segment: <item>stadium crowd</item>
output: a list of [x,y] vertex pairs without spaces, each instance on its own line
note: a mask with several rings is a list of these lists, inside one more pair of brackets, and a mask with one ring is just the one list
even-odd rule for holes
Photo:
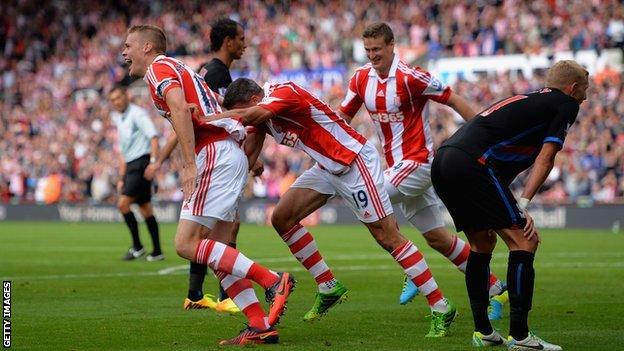
[[[208,2],[122,1],[79,2],[63,1],[36,2],[11,0],[0,3],[0,51],[0,202],[105,202],[114,199],[118,164],[115,129],[108,116],[110,111],[105,94],[117,81],[128,81],[119,55],[127,25],[142,22],[161,25],[169,36],[170,54],[192,57],[197,65],[209,57],[209,22],[217,16],[228,15],[245,25],[248,47],[242,59],[235,64],[235,68],[262,81],[283,70],[345,67],[345,80],[328,88],[317,87],[316,91],[335,107],[339,104],[350,72],[366,61],[359,35],[366,23],[388,19],[395,32],[397,43],[410,48],[409,62],[421,63],[442,57],[544,52],[622,47],[624,43],[624,7],[619,1],[583,0],[567,2],[549,1],[396,1],[387,3],[375,1],[244,1],[213,4]],[[609,203],[621,201],[624,191],[624,92],[620,73],[608,67],[593,77],[588,99],[585,103],[538,201],[560,203],[582,200]],[[311,162],[300,153],[268,142],[263,155],[266,170],[262,179],[249,182],[248,197],[277,198]],[[452,87],[480,109],[503,97],[541,87],[543,76],[537,75],[528,81],[522,75],[500,74],[457,83]],[[430,117],[437,145],[457,129],[458,119],[445,108],[431,104]],[[157,178],[159,189],[156,198],[162,200],[181,200],[174,161],[165,165]],[[164,140],[171,131],[165,119],[157,118],[142,87],[134,100],[151,111]],[[375,133],[362,110],[356,122],[358,130],[375,142]]]

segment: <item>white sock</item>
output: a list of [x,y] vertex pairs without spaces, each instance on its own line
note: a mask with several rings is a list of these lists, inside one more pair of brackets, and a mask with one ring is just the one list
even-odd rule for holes
[[443,298],[435,303],[431,308],[432,311],[443,313],[447,313],[449,309],[449,303],[447,299],[445,298]]
[[332,291],[336,286],[337,285],[337,281],[335,278],[331,279],[331,280],[318,284],[318,288],[319,292],[324,293],[328,293]]

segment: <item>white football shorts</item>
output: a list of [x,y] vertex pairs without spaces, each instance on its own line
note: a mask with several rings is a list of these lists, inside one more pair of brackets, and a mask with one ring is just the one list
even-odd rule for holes
[[389,198],[384,188],[384,179],[377,150],[370,143],[366,143],[350,166],[350,170],[343,174],[335,175],[323,169],[317,164],[300,175],[291,187],[311,189],[323,194],[332,195],[340,195],[355,214],[359,220],[365,223],[375,222],[393,213],[393,209]]
[[180,218],[194,221],[212,229],[217,220],[230,222],[235,220],[239,204],[248,176],[248,160],[240,146],[234,140],[226,139],[206,145],[196,156],[196,164],[198,171],[195,191],[189,201],[183,203]]

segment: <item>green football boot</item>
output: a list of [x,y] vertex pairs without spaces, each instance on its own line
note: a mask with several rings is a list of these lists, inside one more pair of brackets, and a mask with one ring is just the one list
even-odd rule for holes
[[449,300],[448,304],[449,310],[445,313],[434,311],[432,311],[430,329],[428,333],[424,337],[432,338],[443,337],[448,335],[450,327],[453,322],[457,316],[457,309]]
[[336,286],[330,292],[326,293],[317,292],[314,304],[310,310],[304,315],[303,320],[307,322],[312,322],[318,320],[325,315],[330,308],[337,304],[339,304],[346,300],[348,296],[348,289],[337,280]]

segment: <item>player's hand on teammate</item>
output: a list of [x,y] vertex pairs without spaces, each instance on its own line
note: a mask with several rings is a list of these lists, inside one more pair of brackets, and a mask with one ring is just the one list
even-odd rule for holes
[[188,106],[187,107],[192,116],[196,116],[200,118],[203,118],[203,116],[201,116],[201,111],[199,107],[195,104],[190,103],[186,105]]
[[180,172],[181,179],[182,189],[184,196],[184,200],[189,201],[195,189],[196,185],[197,169],[195,163],[191,163],[183,166]]
[[264,170],[264,165],[262,161],[258,160],[256,160],[256,161],[252,167],[251,167],[250,171],[252,175],[252,176],[256,177],[261,176]]
[[118,180],[116,185],[116,189],[119,194],[123,193],[122,192],[124,183],[123,180]]
[[531,241],[535,239],[539,242],[541,241],[540,240],[538,232],[536,227],[535,227],[533,218],[529,215],[528,211],[525,208],[524,213],[526,220],[526,224],[524,228],[523,229],[524,233],[524,237],[529,241]]

